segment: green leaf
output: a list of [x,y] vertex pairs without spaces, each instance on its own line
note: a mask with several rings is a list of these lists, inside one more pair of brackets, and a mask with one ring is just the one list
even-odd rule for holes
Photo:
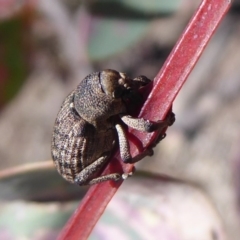
[[147,29],[148,25],[148,22],[144,21],[133,20],[129,21],[125,20],[101,19],[96,19],[95,17],[89,43],[88,48],[89,55],[92,60],[100,60],[122,51],[128,47],[132,45],[142,37]]
[[179,6],[181,2],[181,0],[138,0],[117,0],[119,1],[126,6],[129,7],[133,8],[133,9],[147,13],[159,13],[166,14],[171,13],[177,9],[178,9]]
[[0,76],[0,85],[1,87],[0,94],[2,97],[1,101],[5,102],[11,99],[17,92],[23,83],[26,78],[27,72],[26,54],[26,50],[24,47],[23,36],[24,28],[23,19],[20,17],[16,17],[4,21],[0,23],[0,67],[1,71],[5,74]]
[[62,227],[74,210],[76,203],[65,204],[61,203],[35,203],[27,202],[15,201],[8,203],[2,203],[0,209],[1,214],[0,217],[0,239],[56,239],[58,232]]
[[148,1],[144,0],[116,0],[114,1],[104,0],[91,2],[87,5],[93,16],[90,27],[89,43],[88,48],[89,56],[92,61],[101,60],[110,56],[126,50],[129,47],[140,41],[145,34],[152,20],[158,17],[171,13],[179,7],[180,0],[161,1],[157,0],[152,0]]
[[88,187],[81,187],[81,188],[77,185],[69,183],[62,178],[57,172],[57,171],[53,165],[52,161],[46,161],[44,162],[40,162],[25,164],[18,167],[11,168],[4,170],[0,171],[0,187],[1,191],[0,196],[0,200],[15,200],[19,199],[23,200],[46,201],[52,201],[59,200],[64,201],[68,200],[79,199],[84,195]]

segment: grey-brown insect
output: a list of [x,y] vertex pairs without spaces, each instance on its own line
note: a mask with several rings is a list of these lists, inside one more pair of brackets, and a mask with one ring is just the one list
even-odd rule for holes
[[114,146],[118,141],[119,145],[121,158],[126,163],[133,163],[145,156],[152,153],[152,149],[133,159],[130,154],[129,145],[126,135],[124,125],[142,131],[151,132],[158,129],[162,129],[173,124],[175,118],[172,112],[165,121],[153,122],[140,118],[133,118],[127,112],[126,104],[130,101],[135,101],[139,97],[138,89],[150,82],[150,80],[144,76],[140,76],[136,78],[132,79],[126,76],[126,74],[118,72],[114,70],[104,70],[104,71],[92,73],[82,80],[75,90],[70,93],[63,103],[57,117],[54,127],[52,142],[52,157],[58,171],[67,181],[81,185],[86,185],[93,184],[109,180],[114,180],[116,181],[124,177],[121,173],[114,173],[103,176],[97,176],[97,174],[107,161],[112,152]]

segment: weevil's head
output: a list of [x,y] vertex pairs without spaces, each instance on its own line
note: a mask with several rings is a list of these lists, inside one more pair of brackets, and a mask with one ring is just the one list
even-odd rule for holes
[[127,76],[123,73],[108,69],[100,72],[96,72],[89,75],[82,80],[75,91],[74,100],[74,106],[81,118],[97,127],[99,130],[99,126],[106,127],[106,120],[116,115],[126,112],[130,105],[136,106],[136,104],[140,103],[142,99],[141,95],[138,90],[143,86],[144,86],[151,81],[145,77],[141,76],[137,78],[132,79]]
[[121,98],[124,100],[131,100],[131,97],[136,95],[140,87],[144,86],[150,82],[150,80],[143,76],[133,79],[129,78],[125,73],[118,72],[114,70],[108,69],[101,72],[100,73],[100,81],[101,87],[103,91],[106,95],[110,96],[115,99],[117,99]]

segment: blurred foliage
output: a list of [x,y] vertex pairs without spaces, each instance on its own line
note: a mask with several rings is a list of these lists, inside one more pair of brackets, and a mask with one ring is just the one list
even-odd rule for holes
[[17,16],[4,21],[0,22],[0,79],[0,106],[8,101],[13,98],[26,79],[27,73],[27,65],[26,50],[24,44],[24,35],[25,27],[23,17]]
[[133,20],[129,21],[118,20],[100,19],[95,18],[92,30],[90,34],[89,46],[89,56],[91,60],[101,60],[112,55],[125,50],[129,46],[133,44],[143,36],[148,27],[148,23],[144,21]]
[[18,200],[41,201],[64,201],[82,198],[87,191],[88,187],[82,187],[80,188],[76,185],[70,184],[62,178],[60,177],[55,168],[52,161],[46,161],[44,162],[33,163],[22,165],[19,167],[11,168],[4,170],[0,172],[0,190],[1,188],[0,197],[0,201]]
[[[88,32],[86,38],[88,39],[87,46],[90,60],[95,61],[99,61],[126,50],[131,46],[138,42],[145,36],[151,21],[159,17],[170,14],[177,10],[182,0],[161,1],[151,0],[147,2],[143,0],[118,0],[114,1],[106,0],[94,1],[84,2],[91,16],[91,20]],[[16,14],[12,12],[14,8],[14,4],[9,4],[9,9],[12,13],[11,17],[0,21],[0,107],[5,103],[13,98],[20,88],[26,78],[28,71],[28,55],[31,45],[29,38],[26,34],[27,25],[26,22],[26,9],[28,5],[21,4],[22,10]],[[82,1],[70,1],[68,8],[73,5],[75,9],[83,7]],[[4,6],[5,12],[9,11],[6,6],[0,4],[0,8]]]
[[179,0],[171,0],[167,1],[163,0],[150,0],[146,1],[142,0],[118,0],[118,2],[120,2],[124,5],[134,8],[136,10],[141,11],[144,13],[151,13],[149,14],[157,13],[166,14],[171,13],[177,9],[178,8],[181,1]]
[[[4,240],[17,239],[56,239],[58,232],[62,227],[70,216],[76,207],[76,203],[74,204],[50,204],[28,203],[20,202],[13,202],[9,204],[5,203],[2,203],[0,209],[1,213],[0,218],[0,239]],[[61,207],[61,211],[57,211],[59,207]]]
[[152,0],[148,1],[142,0],[120,0],[114,1],[105,0],[101,1],[95,1],[87,5],[92,15],[91,30],[89,36],[89,42],[88,49],[90,60],[102,60],[102,59],[123,51],[126,51],[128,47],[142,39],[149,27],[151,21],[162,16],[171,14],[178,9],[181,1],[180,0],[162,1]]

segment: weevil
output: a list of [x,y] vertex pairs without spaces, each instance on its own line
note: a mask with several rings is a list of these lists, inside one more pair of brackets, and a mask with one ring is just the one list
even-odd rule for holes
[[127,102],[138,100],[139,89],[151,82],[146,76],[140,76],[133,79],[125,74],[114,70],[107,69],[99,72],[92,73],[82,80],[75,90],[68,95],[62,105],[55,122],[52,139],[52,144],[51,151],[53,160],[58,171],[67,181],[81,185],[89,185],[109,180],[115,180],[124,179],[126,175],[119,173],[114,173],[102,176],[98,176],[97,174],[107,162],[111,154],[115,144],[119,143],[120,155],[124,163],[133,163],[139,160],[143,157],[152,153],[152,149],[146,151],[141,155],[134,158],[131,156],[125,128],[127,126],[136,129],[140,131],[151,132],[162,129],[173,124],[175,117],[173,113],[169,114],[167,118],[162,121],[154,122],[140,118],[135,118],[128,114],[127,107]]

